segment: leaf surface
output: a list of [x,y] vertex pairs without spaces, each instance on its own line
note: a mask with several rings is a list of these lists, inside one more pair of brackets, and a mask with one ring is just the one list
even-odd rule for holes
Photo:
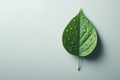
[[74,17],[73,18],[68,24],[65,29],[62,36],[62,42],[64,47],[69,53],[77,56],[84,57],[92,53],[92,52],[95,48],[97,44],[97,36],[96,31],[93,24],[91,22],[84,14],[82,10],[82,8],[79,13]]

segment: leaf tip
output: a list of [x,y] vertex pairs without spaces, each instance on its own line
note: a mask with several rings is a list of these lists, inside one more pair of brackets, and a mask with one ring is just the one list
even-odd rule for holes
[[83,15],[83,9],[81,7],[79,13],[81,15]]
[[83,12],[83,10],[84,9],[80,8],[80,12]]

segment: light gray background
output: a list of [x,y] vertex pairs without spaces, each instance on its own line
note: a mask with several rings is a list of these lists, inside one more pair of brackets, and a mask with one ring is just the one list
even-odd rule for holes
[[[120,80],[120,39],[120,8],[119,10],[120,4],[120,0],[0,0],[0,80]],[[83,8],[85,14],[93,23],[99,34],[100,42],[98,48],[98,49],[95,53],[96,56],[93,56],[88,58],[82,59],[82,67],[80,72],[77,71],[77,68],[78,58],[75,57],[67,53],[65,49],[63,47],[61,41],[62,33],[65,27],[70,20],[79,12],[80,8]]]

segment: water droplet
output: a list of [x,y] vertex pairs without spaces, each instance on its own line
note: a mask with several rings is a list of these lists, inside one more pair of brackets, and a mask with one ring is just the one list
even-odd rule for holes
[[91,42],[93,39],[94,38],[90,38]]
[[70,43],[73,44],[73,42]]
[[67,39],[70,40],[70,38]]
[[77,20],[73,19],[74,22]]
[[93,36],[94,37],[96,37],[95,33]]
[[84,29],[83,32],[86,32],[86,29]]
[[66,32],[68,32],[68,29],[66,29]]
[[92,32],[89,32],[89,34],[92,34]]
[[71,27],[70,29],[72,30],[74,28]]
[[87,23],[90,21],[86,20]]
[[84,16],[81,17],[84,18]]
[[89,38],[90,42],[92,39],[93,38]]
[[87,53],[89,53],[89,50],[87,50]]
[[66,43],[66,40],[64,40],[64,43]]
[[90,30],[92,30],[92,27],[89,27]]
[[72,50],[71,46],[69,49],[70,53]]

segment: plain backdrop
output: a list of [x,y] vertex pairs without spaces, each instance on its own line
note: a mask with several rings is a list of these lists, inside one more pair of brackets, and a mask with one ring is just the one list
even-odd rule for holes
[[[120,80],[120,38],[120,0],[0,0],[0,80]],[[79,12],[80,8],[82,8],[85,14],[91,21],[94,24],[99,36],[99,40],[97,48],[95,52],[93,52],[91,56],[82,59],[82,64],[81,69],[78,73],[77,68],[78,62],[78,58],[74,56],[69,54],[63,47],[62,42],[62,34],[64,29],[70,20]]]

